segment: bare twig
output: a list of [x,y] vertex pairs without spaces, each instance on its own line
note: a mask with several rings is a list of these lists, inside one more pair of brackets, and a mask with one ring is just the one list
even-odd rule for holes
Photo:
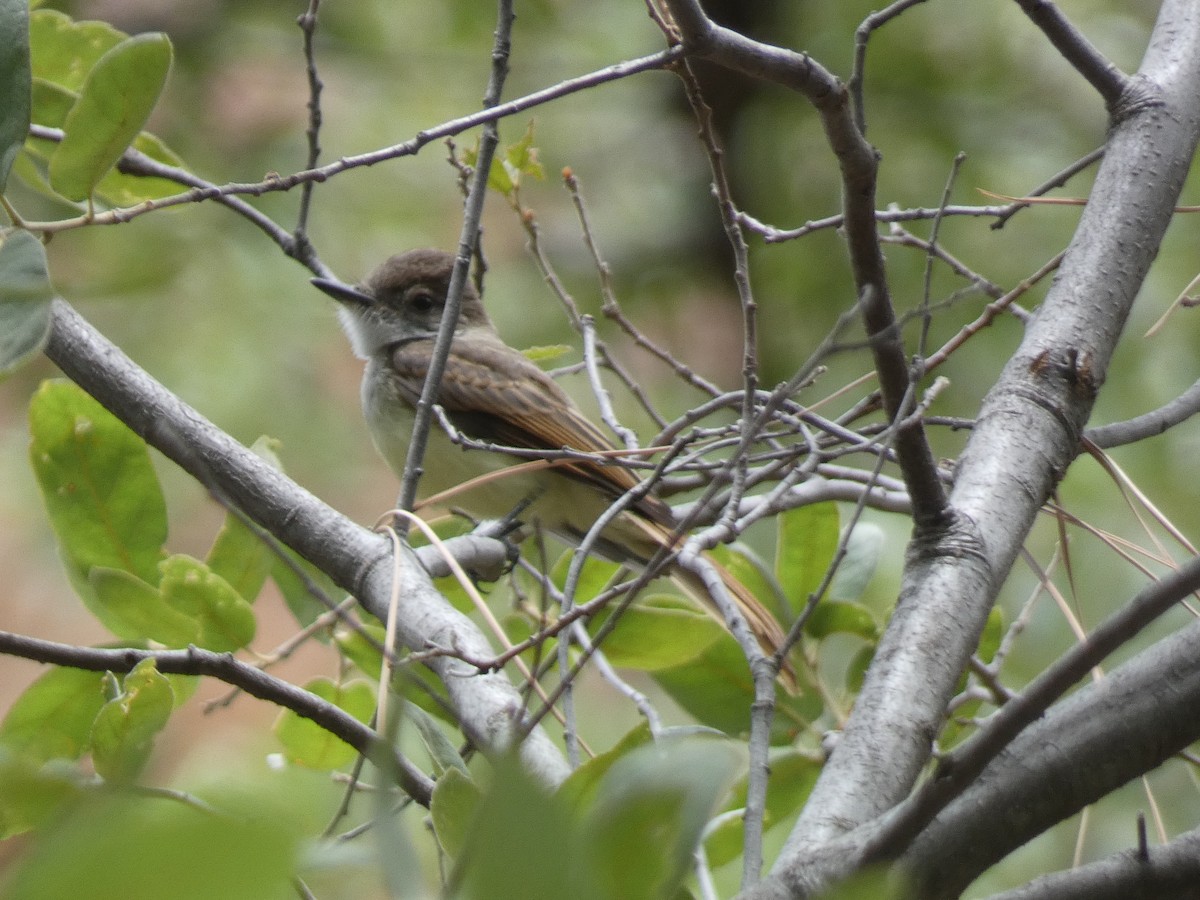
[[[306,136],[308,143],[308,153],[305,168],[312,169],[316,167],[320,157],[320,132],[322,121],[320,100],[323,84],[319,76],[315,58],[314,37],[317,26],[320,0],[309,0],[308,9],[296,20],[303,33],[304,54],[309,96],[307,105],[309,120]],[[309,181],[302,184],[300,203],[294,235],[297,243],[307,244],[307,226],[315,182]]]
[[51,664],[92,671],[127,673],[144,660],[151,659],[159,671],[169,674],[206,675],[235,686],[256,697],[276,704],[312,721],[357,749],[361,753],[397,775],[397,783],[422,805],[428,806],[433,788],[432,780],[382,740],[377,733],[337,707],[299,688],[238,660],[228,653],[218,653],[193,647],[182,650],[154,651],[135,649],[110,649],[88,648],[52,642],[0,631],[0,653]]
[[[457,324],[463,291],[467,281],[469,265],[479,243],[478,237],[493,156],[499,140],[496,119],[491,119],[484,126],[464,215],[455,263],[448,288],[439,330],[432,349],[428,368],[416,408],[397,507],[402,510],[411,510],[415,501],[436,400]],[[514,17],[511,0],[500,0],[491,74],[484,99],[484,108],[494,108],[498,103],[508,71],[508,61],[511,48],[511,30]],[[397,521],[398,528],[403,529],[404,525]]]

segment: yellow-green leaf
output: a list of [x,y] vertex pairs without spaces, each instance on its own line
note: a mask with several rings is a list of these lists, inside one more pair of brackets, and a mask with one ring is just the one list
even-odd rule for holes
[[[97,21],[75,21],[62,12],[46,9],[32,13],[30,17],[30,45],[33,75],[74,92],[80,89],[92,68],[105,53],[127,37],[124,33],[103,22]],[[40,124],[50,124],[37,119]]]
[[102,691],[103,673],[67,668],[53,668],[41,676],[13,703],[0,726],[0,744],[39,764],[55,758],[76,759],[86,751],[93,721],[106,700]]
[[79,201],[87,199],[101,180],[143,128],[161,92],[171,65],[172,50],[169,39],[162,33],[147,33],[124,40],[103,55],[85,79],[80,97],[64,122],[64,138],[50,160],[50,181],[54,189],[69,199]]
[[[700,657],[711,644],[722,638],[726,631],[712,617],[702,612],[680,607],[672,598],[650,597],[625,610],[613,630],[604,638],[601,649],[613,665],[645,671],[651,671],[683,665]],[[607,610],[589,622],[589,631],[593,634],[610,617]]]
[[143,769],[152,749],[154,737],[165,727],[173,707],[173,693],[168,679],[158,672],[153,660],[145,659],[124,677],[120,694],[105,704],[95,718],[91,737],[93,762],[98,773],[109,781],[128,782]]
[[170,607],[196,621],[198,626],[196,642],[199,646],[219,652],[237,650],[249,644],[256,632],[256,622],[252,608],[226,581],[200,561],[179,553],[168,558],[161,565],[162,579],[159,587],[163,598]]
[[182,648],[198,642],[200,627],[195,617],[176,610],[166,602],[158,588],[126,570],[95,565],[88,573],[93,599],[89,606],[100,621],[116,635],[130,641],[152,641],[174,648]]
[[[275,733],[289,759],[300,765],[319,770],[335,769],[348,764],[356,757],[355,749],[315,723],[286,709],[275,726]],[[340,684],[325,678],[318,678],[305,685],[305,690],[336,706],[362,722],[367,722],[375,708],[375,692],[366,682],[356,681]]]
[[777,537],[775,571],[776,577],[793,609],[799,611],[819,585],[835,553],[839,537],[839,520],[837,506],[832,501],[791,509],[777,516]]
[[167,533],[165,501],[144,442],[92,398],[72,383],[59,380],[42,383],[30,404],[31,460],[69,574],[86,603],[92,601],[88,573],[96,566],[123,570],[152,585],[159,581],[158,566]]

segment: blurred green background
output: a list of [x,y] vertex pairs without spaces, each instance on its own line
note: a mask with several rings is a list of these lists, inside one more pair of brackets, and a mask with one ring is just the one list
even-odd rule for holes
[[[211,202],[143,216],[126,225],[63,232],[48,247],[55,287],[136,361],[241,442],[274,435],[290,475],[331,504],[365,524],[391,505],[398,485],[372,450],[356,406],[360,367],[340,334],[330,302],[308,284],[309,274],[240,218]],[[502,144],[518,140],[532,119],[547,179],[523,185],[522,200],[537,213],[544,244],[582,310],[597,314],[602,334],[671,419],[698,399],[599,316],[600,289],[559,171],[568,166],[581,180],[594,231],[629,317],[698,372],[729,389],[741,383],[740,313],[705,156],[675,77],[655,71],[591,89],[502,122]],[[950,202],[986,204],[978,188],[1019,196],[1103,142],[1104,105],[1010,2],[920,4],[877,33],[871,44],[866,84],[868,136],[882,154],[878,204],[937,207],[956,152],[967,154]],[[272,0],[96,0],[45,4],[80,18],[101,18],[126,31],[165,30],[176,46],[176,66],[151,128],[212,182],[250,181],[304,167],[307,96],[297,18],[305,4]],[[329,2],[322,7],[317,56],[323,80],[323,161],[406,141],[418,131],[478,109],[488,72],[495,6],[482,0]],[[701,66],[740,207],[760,220],[785,229],[837,212],[840,185],[817,118],[808,104],[785,90]],[[354,281],[391,252],[424,245],[454,248],[462,201],[444,145],[434,142],[413,157],[346,172],[316,189],[310,234],[321,257],[345,280]],[[26,458],[25,405],[37,382],[56,371],[43,359],[0,387],[0,562],[6,574],[3,627],[62,640],[104,640],[65,583]],[[793,374],[854,298],[843,247],[834,230],[773,246],[751,236],[752,277],[760,316],[761,381],[768,387]],[[663,47],[641,1],[536,0],[519,4],[506,99]],[[1096,408],[1096,423],[1119,420],[1158,406],[1195,381],[1196,313],[1184,310],[1154,339],[1141,336],[1196,273],[1195,228],[1185,215],[1172,227]],[[485,217],[489,307],[503,335],[515,346],[579,342],[524,250],[525,236],[514,213],[494,194]],[[752,37],[804,51],[845,79],[849,75],[855,26],[878,5],[871,0],[729,3],[705,7]],[[942,223],[942,245],[976,271],[1008,289],[1065,245],[1080,214],[1075,207],[1023,211],[999,232],[985,219],[951,218]],[[1197,534],[1196,429],[1187,426],[1113,456],[1185,534]],[[1021,336],[1018,322],[1005,317],[939,370],[952,381],[932,412],[969,417]],[[1126,71],[1136,68],[1157,8],[1152,2],[1061,3],[1098,47]],[[1093,538],[1079,534],[1072,543],[1079,614],[1090,624],[1128,597],[1141,577]],[[1068,476],[1060,498],[1080,518],[1146,544],[1120,493],[1094,463],[1083,459]],[[202,555],[222,515],[201,489],[163,462],[173,524],[171,548]],[[1008,671],[1018,684],[1073,640],[1059,613],[1043,599]],[[867,600],[883,614],[895,598],[908,523],[872,512],[891,538]],[[1026,866],[1061,866],[1076,838],[1068,826],[1006,863],[978,892],[1021,879]],[[896,303],[902,315],[920,304],[925,257],[916,249],[887,249]],[[826,359],[830,371],[800,399],[812,404],[870,368],[865,352],[855,348]],[[1198,806],[1186,772],[1153,775],[1170,798],[1168,825],[1193,822]],[[977,315],[987,299],[971,294],[938,311],[930,332],[932,349]],[[1123,813],[1088,831],[1087,856],[1129,845],[1134,827]],[[251,200],[287,228],[294,224],[299,191]],[[65,215],[38,196],[14,186],[10,199],[30,219]],[[6,661],[0,703],[6,705],[38,668]],[[1002,600],[1011,617],[1036,583],[1028,569],[1018,569]],[[202,729],[244,722],[250,735],[272,713],[242,704],[243,712]],[[933,301],[947,299],[964,284],[940,268],[933,277]],[[934,429],[935,451],[955,457],[964,436]],[[1030,547],[1044,564],[1057,533],[1045,522]],[[618,408],[647,436],[653,432],[628,397],[617,395]],[[1060,196],[1086,197],[1091,171],[1075,178]],[[282,618],[259,642],[263,650],[289,631]],[[1111,802],[1145,806],[1145,797],[1132,790]],[[582,401],[587,385],[574,376],[565,385]],[[1022,301],[1028,308],[1044,294],[1044,284]],[[1198,202],[1191,182],[1182,202]]]

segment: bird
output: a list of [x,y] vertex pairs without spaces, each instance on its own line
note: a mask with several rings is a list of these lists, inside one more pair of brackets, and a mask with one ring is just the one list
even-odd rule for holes
[[[617,449],[553,378],[499,336],[473,284],[463,288],[458,320],[435,400],[456,435],[435,420],[430,430],[420,483],[420,497],[434,497],[453,491],[455,503],[479,518],[504,518],[515,513],[576,546],[617,498],[638,487],[640,479],[628,467],[603,461]],[[417,404],[429,369],[455,263],[454,255],[438,249],[415,249],[389,257],[355,287],[332,279],[314,278],[311,283],[340,303],[340,318],[356,354],[365,360],[361,405],[374,443],[394,473],[404,475]],[[680,541],[671,507],[651,491],[646,491],[602,530],[593,546],[598,555],[621,564],[644,567],[659,550],[672,548]],[[780,623],[736,577],[709,557],[730,597],[735,602],[764,653],[775,654],[786,640]],[[728,627],[700,576],[676,566],[670,574],[688,594]],[[530,466],[528,457],[477,447],[481,444],[531,451],[573,451],[590,456],[560,456],[552,465]],[[791,692],[796,688],[795,672],[785,659],[779,679]],[[467,438],[477,448],[464,449],[462,438]]]

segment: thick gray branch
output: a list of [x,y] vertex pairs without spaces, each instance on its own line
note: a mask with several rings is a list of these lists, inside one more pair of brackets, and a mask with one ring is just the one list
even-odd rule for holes
[[1121,109],[1127,113],[1114,127],[1092,194],[1057,279],[1023,341],[986,399],[958,467],[951,502],[955,523],[941,539],[913,541],[897,611],[884,636],[848,724],[773,873],[798,894],[844,863],[820,852],[830,840],[882,814],[906,796],[928,760],[931,741],[992,604],[1038,512],[1077,454],[1081,435],[1132,304],[1162,239],[1200,136],[1200,8],[1185,0],[1166,0],[1142,66]]
[[1144,856],[1134,848],[1114,856],[1070,870],[1041,877],[1020,888],[993,896],[988,900],[1194,900],[1200,880],[1200,830],[1194,830],[1181,835],[1163,846],[1148,847]]
[[1060,703],[1026,731],[987,767],[973,786],[948,806],[915,841],[900,861],[917,879],[916,895],[929,900],[954,897],[987,868],[1041,832],[1158,765],[1200,737],[1200,623],[1196,621]]

